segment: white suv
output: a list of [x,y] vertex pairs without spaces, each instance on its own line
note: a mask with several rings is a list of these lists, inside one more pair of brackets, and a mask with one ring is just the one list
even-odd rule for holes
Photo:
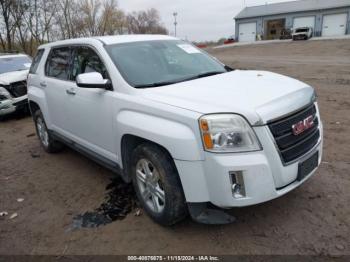
[[28,102],[27,97],[27,85],[26,83],[29,70],[32,61],[30,57],[24,54],[0,54],[0,117],[20,110],[27,110],[27,106]]
[[247,206],[265,202],[283,195],[299,186],[314,174],[321,161],[323,131],[314,89],[306,84],[288,77],[269,72],[233,70],[187,42],[167,36],[129,35],[67,40],[40,46],[38,52],[41,59],[35,59],[28,81],[30,107],[41,143],[47,152],[57,152],[65,144],[83,153],[119,174],[127,182],[133,182],[137,196],[146,212],[157,222],[164,225],[174,224],[185,217],[188,211],[194,220],[205,223],[229,223],[235,219],[221,210],[228,208]]

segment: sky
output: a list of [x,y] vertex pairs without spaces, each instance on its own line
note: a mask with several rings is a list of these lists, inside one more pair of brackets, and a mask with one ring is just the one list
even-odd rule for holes
[[178,15],[177,18],[178,22],[177,31],[177,36],[183,39],[187,39],[191,41],[195,41],[218,40],[223,37],[228,37],[234,34],[235,31],[233,18],[246,6],[264,5],[266,2],[271,3],[291,1],[292,0],[118,0],[119,6],[124,10],[129,12],[143,10],[151,8],[156,8],[159,12],[164,26],[168,29],[170,34],[174,36],[174,20],[173,13],[177,11]]

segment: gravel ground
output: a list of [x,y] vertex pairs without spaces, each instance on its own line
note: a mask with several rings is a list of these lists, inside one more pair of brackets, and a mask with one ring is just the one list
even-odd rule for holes
[[[224,226],[207,226],[194,223],[189,219],[173,227],[165,228],[154,223],[145,215],[135,216],[133,211],[126,218],[98,228],[88,228],[69,231],[74,216],[96,209],[105,200],[106,188],[112,176],[110,172],[75,152],[68,149],[58,155],[48,155],[42,150],[34,133],[34,126],[30,117],[18,118],[12,117],[0,123],[0,211],[7,211],[10,215],[0,218],[0,254],[45,254],[57,255],[82,254],[288,254],[334,255],[350,254],[349,238],[350,234],[350,146],[350,40],[333,40],[234,47],[209,51],[222,61],[235,68],[258,69],[273,71],[301,79],[316,88],[319,96],[319,102],[325,128],[325,149],[323,162],[317,174],[301,187],[281,198],[261,205],[230,210],[239,219],[235,224]],[[13,213],[17,213],[17,218],[8,219]],[[24,202],[18,202],[17,198],[23,198]]]

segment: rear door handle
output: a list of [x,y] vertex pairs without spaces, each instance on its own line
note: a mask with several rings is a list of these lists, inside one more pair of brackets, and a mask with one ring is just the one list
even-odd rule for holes
[[47,87],[47,86],[46,82],[40,82],[40,86],[43,87]]
[[66,92],[68,95],[76,95],[76,90],[75,92],[74,88],[70,88],[72,89],[67,89]]

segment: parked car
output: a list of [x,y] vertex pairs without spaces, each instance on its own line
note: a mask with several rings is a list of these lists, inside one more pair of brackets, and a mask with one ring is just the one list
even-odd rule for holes
[[206,44],[198,43],[200,44],[196,44],[196,47],[203,49],[207,48],[209,46]]
[[28,91],[30,107],[41,144],[48,153],[60,152],[64,143],[121,175],[125,182],[133,183],[138,199],[149,216],[162,225],[171,225],[185,218],[188,212],[194,220],[205,223],[228,223],[234,221],[233,217],[225,213],[223,209],[253,205],[277,198],[297,188],[312,176],[321,162],[323,138],[323,130],[314,89],[306,84],[285,76],[265,71],[233,70],[189,43],[168,36],[146,35],[114,36],[67,40],[40,46],[28,78]]
[[0,117],[14,112],[20,110],[25,110],[28,104],[27,95],[27,85],[26,83],[27,77],[32,60],[29,56],[22,54],[0,54]]
[[231,36],[226,40],[224,42],[225,46],[226,44],[230,44],[235,43],[235,36]]
[[292,38],[294,41],[297,40],[306,40],[310,39],[313,35],[313,29],[310,27],[300,27],[302,28],[297,28],[293,30]]
[[280,37],[280,40],[285,40],[292,39],[292,30],[290,29],[282,29]]

